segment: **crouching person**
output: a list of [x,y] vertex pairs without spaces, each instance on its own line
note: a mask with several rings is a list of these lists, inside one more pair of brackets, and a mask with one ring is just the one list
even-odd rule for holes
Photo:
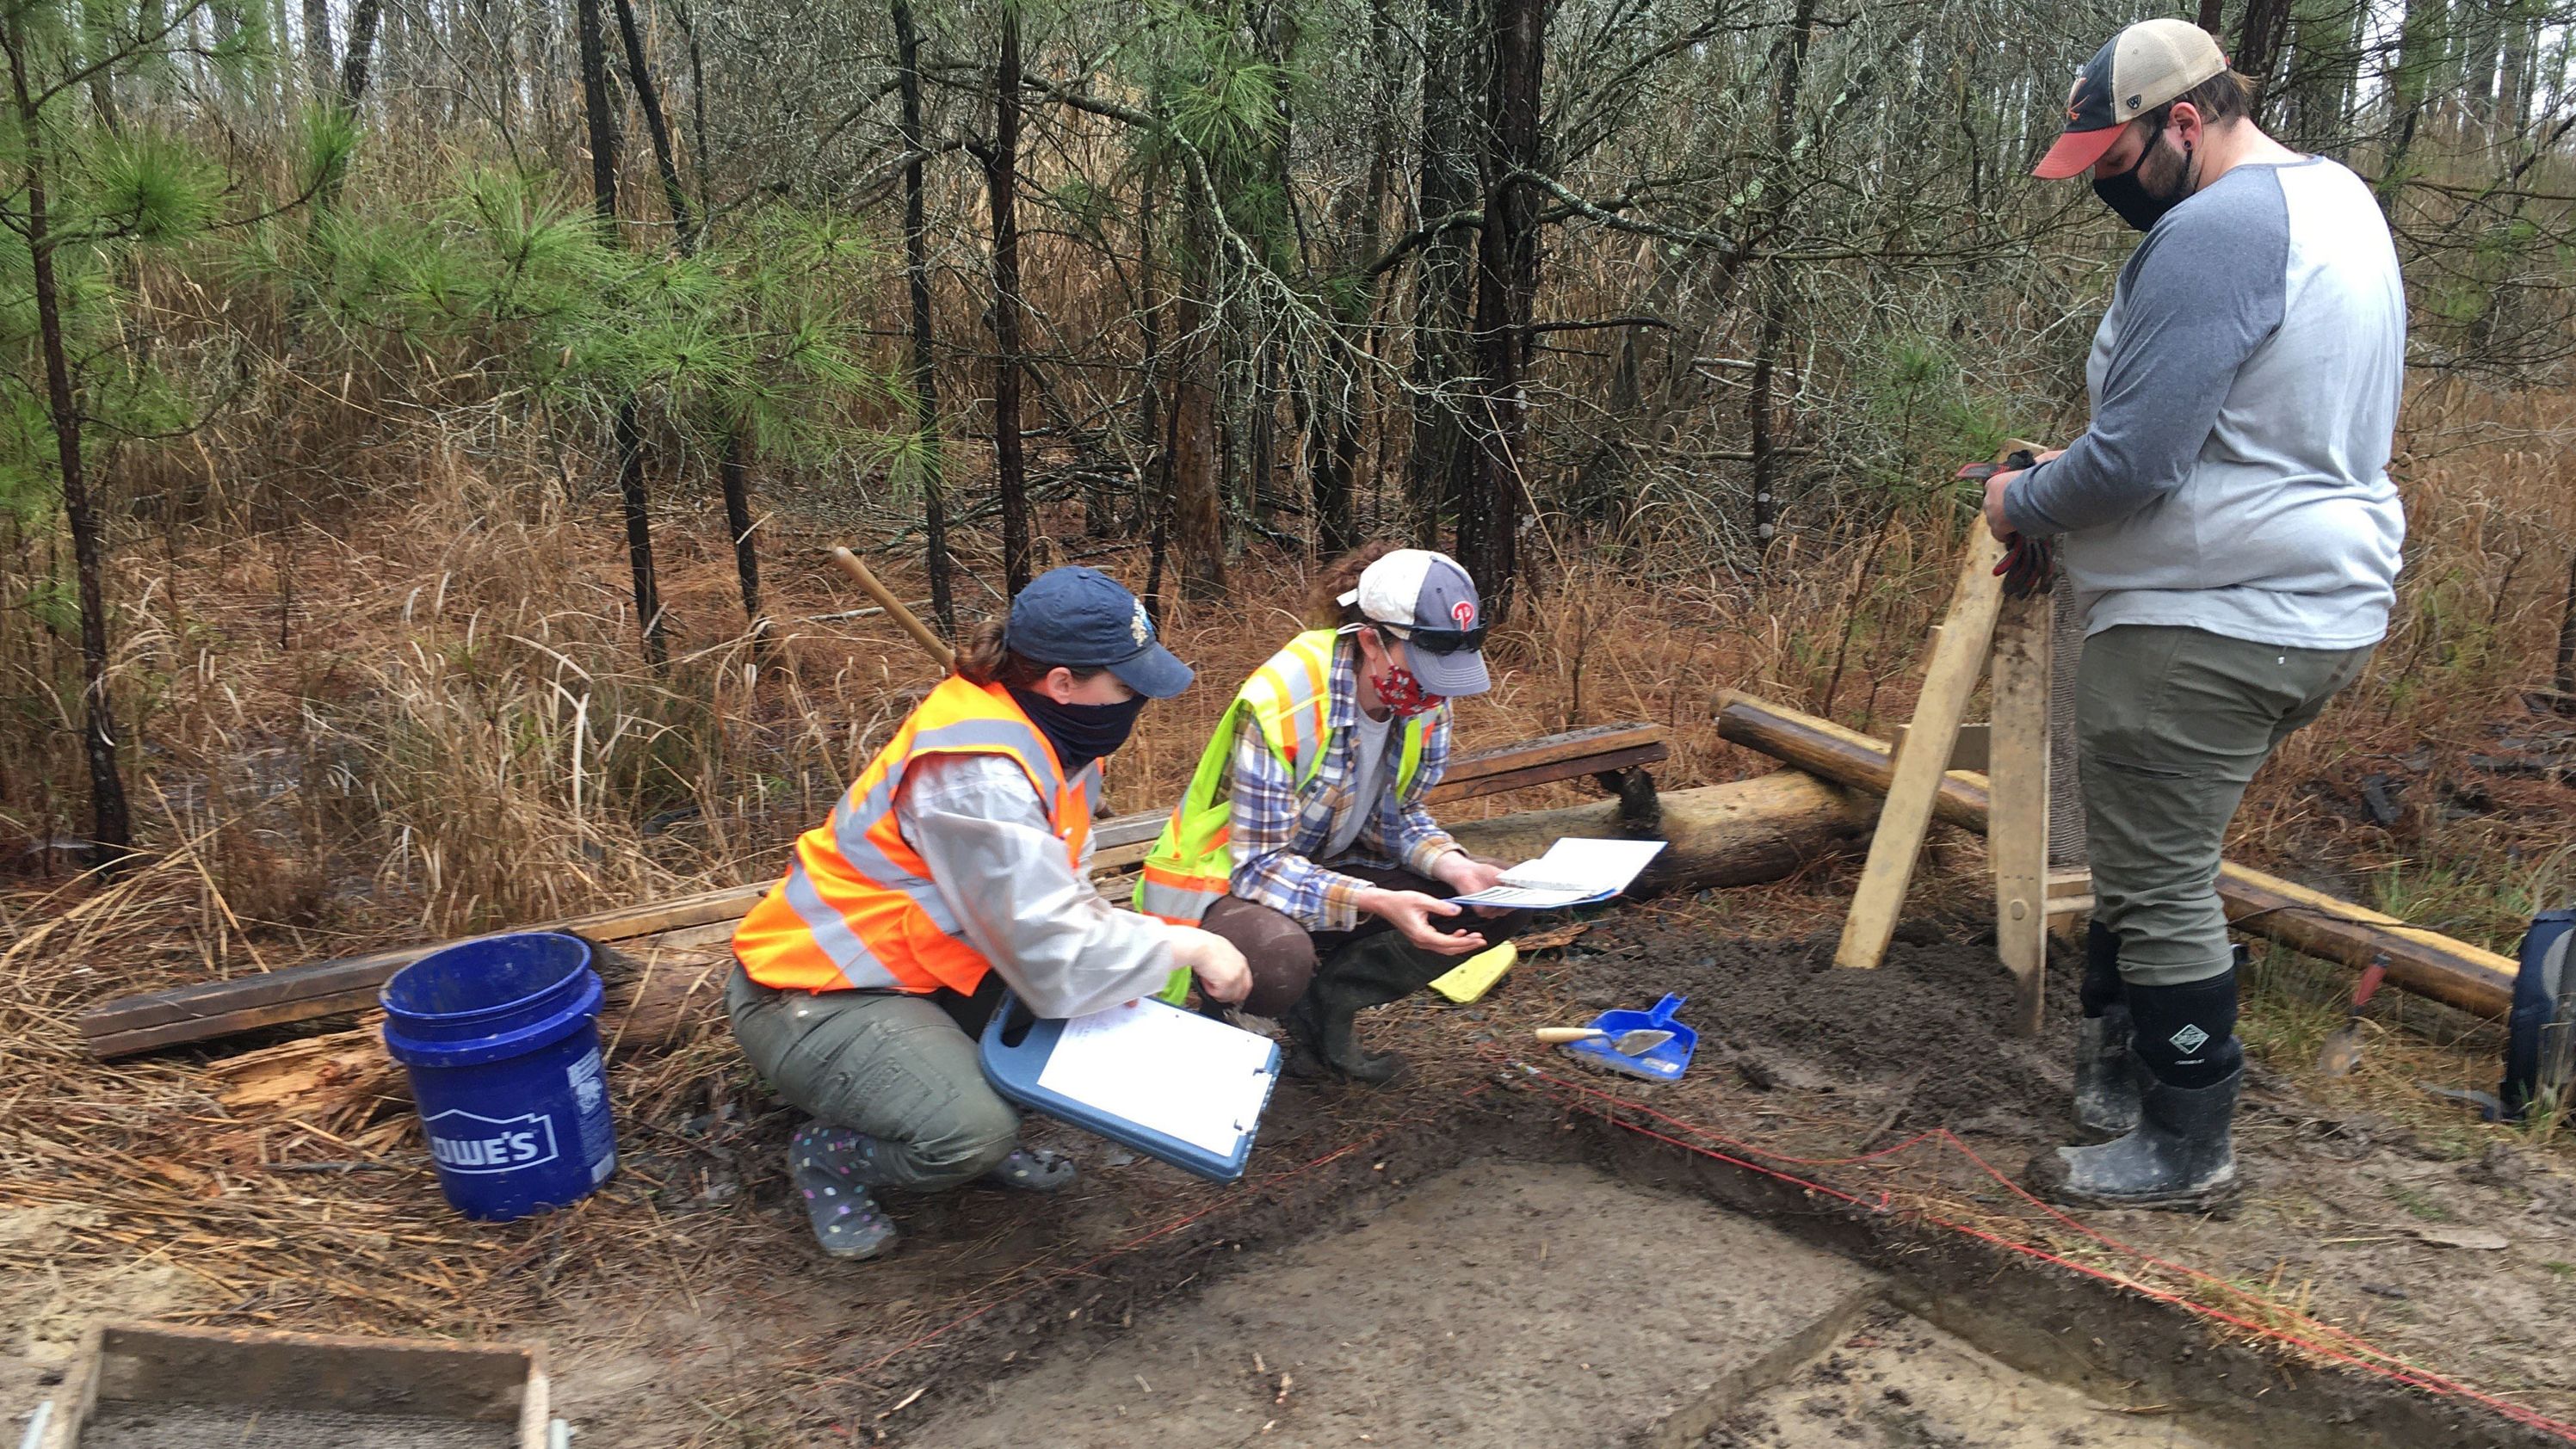
[[1241,954],[1219,937],[1111,907],[1086,877],[1101,762],[1124,743],[1145,703],[1182,692],[1192,672],[1158,642],[1145,612],[1129,592],[1096,570],[1063,567],[1037,578],[1014,599],[1006,623],[988,623],[863,772],[829,819],[798,839],[786,876],[743,921],[732,942],[739,963],[726,992],[732,1030],[747,1057],[779,1096],[811,1117],[792,1137],[789,1166],[824,1251],[839,1258],[874,1258],[892,1246],[896,1231],[871,1194],[882,1187],[930,1192],[976,1181],[1035,1192],[1061,1189],[1075,1178],[1069,1161],[1018,1145],[1018,1116],[982,1078],[976,1041],[1005,985],[1042,1017],[1075,1016],[1155,992],[1186,967],[1209,998],[1239,1000],[1249,981]]
[[1517,927],[1516,913],[1453,923],[1462,910],[1445,897],[1493,885],[1500,868],[1467,855],[1433,820],[1422,801],[1444,772],[1450,749],[1450,699],[1487,690],[1479,596],[1467,572],[1443,554],[1380,546],[1356,552],[1336,565],[1315,607],[1322,626],[1295,636],[1242,685],[1207,746],[1184,799],[1146,861],[1135,899],[1139,909],[1175,923],[1197,924],[1239,947],[1252,971],[1244,1009],[1280,1020],[1292,1036],[1291,1072],[1383,1083],[1401,1069],[1400,1057],[1361,1049],[1353,1031],[1358,1011],[1405,997]]

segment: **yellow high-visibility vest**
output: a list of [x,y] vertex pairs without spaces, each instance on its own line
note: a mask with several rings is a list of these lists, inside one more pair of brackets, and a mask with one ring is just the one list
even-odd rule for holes
[[[1134,897],[1136,909],[1174,924],[1195,926],[1228,891],[1234,862],[1230,841],[1231,792],[1225,788],[1238,733],[1248,718],[1302,792],[1319,772],[1326,755],[1332,666],[1338,635],[1329,629],[1300,633],[1245,681],[1215,728],[1186,793],[1146,858]],[[1430,715],[1423,714],[1404,721],[1396,789],[1408,790],[1417,774]]]

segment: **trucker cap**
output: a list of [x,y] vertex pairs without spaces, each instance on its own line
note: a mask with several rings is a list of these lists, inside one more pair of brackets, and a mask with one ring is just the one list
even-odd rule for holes
[[1482,655],[1481,603],[1474,583],[1465,570],[1447,555],[1420,549],[1398,549],[1380,557],[1362,572],[1356,588],[1341,595],[1337,601],[1345,607],[1356,605],[1364,619],[1396,630],[1398,639],[1407,640],[1406,665],[1427,692],[1452,699],[1481,693],[1490,688],[1490,677]]
[[1139,694],[1158,699],[1176,696],[1191,684],[1194,672],[1160,643],[1148,612],[1131,592],[1101,571],[1079,565],[1049,570],[1026,585],[1012,601],[1005,630],[1006,647],[1030,661],[1079,668],[1105,668]]
[[2069,124],[2031,173],[2041,179],[2069,179],[2090,169],[2117,140],[2122,128],[2228,70],[2228,61],[2213,38],[2195,24],[2178,18],[2159,18],[2132,24],[2103,46],[2080,69],[2065,106]]

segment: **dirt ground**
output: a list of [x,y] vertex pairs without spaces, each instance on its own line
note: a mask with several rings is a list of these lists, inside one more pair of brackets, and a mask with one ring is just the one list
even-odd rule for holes
[[[19,1414],[58,1377],[80,1327],[96,1315],[546,1342],[560,1409],[597,1445],[969,1444],[1003,1410],[1068,1442],[1154,1442],[1095,1429],[1152,1398],[1258,1437],[1258,1378],[1305,1442],[1354,1443],[1372,1414],[1403,1430],[1369,1442],[1427,1442],[1479,1372],[1538,1385],[1529,1423],[1566,1440],[1586,1403],[1694,1400],[1763,1308],[1725,1296],[1728,1233],[1787,1236],[1782,1284],[1876,1273],[1908,1316],[1840,1339],[1707,1427],[1710,1445],[1879,1444],[2011,1444],[1957,1397],[2076,1396],[2083,1444],[2293,1442],[2243,1405],[2292,1404],[2332,1443],[2551,1443],[2489,1410],[2322,1369],[2320,1352],[2248,1343],[2273,1328],[2352,1360],[2379,1353],[2544,1414],[2576,1418],[2576,1381],[2562,1350],[2576,1324],[2576,1187],[2564,1153],[2498,1128],[2424,1129],[2304,1097],[2287,1070],[2258,1066],[2239,1141],[2248,1194],[2224,1219],[2110,1213],[2077,1223],[2038,1209],[2000,1180],[2064,1133],[2073,973],[2057,969],[2049,1025],[2035,1042],[2006,1036],[2007,982],[1970,919],[1912,920],[1878,973],[1832,971],[1822,934],[1751,937],[1747,896],[1723,893],[1608,912],[1567,948],[1534,954],[1473,1006],[1415,998],[1363,1025],[1417,1064],[1393,1089],[1284,1085],[1244,1185],[1215,1188],[1051,1124],[1032,1135],[1077,1153],[1086,1178],[1060,1199],[975,1191],[890,1203],[907,1241],[886,1263],[833,1264],[812,1253],[781,1167],[789,1120],[745,1073],[716,1024],[672,1054],[616,1063],[625,1167],[580,1209],[496,1228],[447,1215],[397,1111],[357,1136],[262,1129],[255,1157],[183,1062],[54,1083],[47,1107],[112,1124],[108,1156],[48,1152],[20,1138],[0,1220],[0,1408]],[[1531,1044],[1526,1031],[1674,992],[1702,1044],[1688,1076],[1661,1087],[1593,1074]],[[1625,1317],[1559,1277],[1628,1277],[1651,1244],[1675,1255]],[[1514,1183],[1512,1162],[1589,1163],[1613,1175]],[[1940,1364],[1951,1399],[1900,1372],[1912,1360]],[[1346,1348],[1329,1325],[1366,1320],[1377,1333]],[[2159,1296],[2227,1315],[2187,1316]]]

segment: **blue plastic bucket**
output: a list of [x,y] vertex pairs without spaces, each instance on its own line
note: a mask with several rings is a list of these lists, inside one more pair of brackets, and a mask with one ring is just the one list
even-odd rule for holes
[[588,943],[569,934],[526,932],[475,939],[434,952],[399,971],[380,992],[388,1052],[405,1066],[442,1189],[453,1206],[470,1219],[504,1222],[566,1205],[590,1193],[615,1170],[615,1142],[595,1021],[603,995]]

